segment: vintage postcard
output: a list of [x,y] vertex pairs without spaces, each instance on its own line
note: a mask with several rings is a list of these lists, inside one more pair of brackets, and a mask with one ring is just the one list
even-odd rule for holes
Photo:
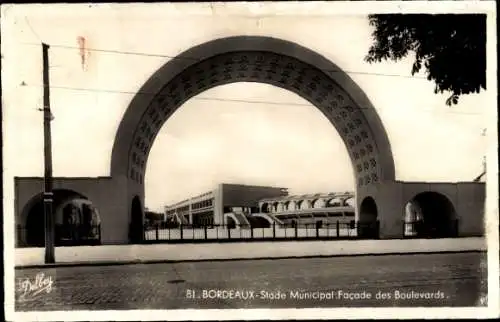
[[1,11],[4,244],[6,317],[8,321],[297,319],[426,318],[498,317],[499,311],[499,264],[496,9],[493,1],[466,1],[340,2],[230,2],[130,4],[4,4]]

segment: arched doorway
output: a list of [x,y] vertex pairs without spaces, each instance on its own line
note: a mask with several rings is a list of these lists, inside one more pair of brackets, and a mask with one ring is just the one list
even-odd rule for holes
[[44,208],[43,199],[40,197],[30,208],[27,212],[26,224],[24,230],[24,234],[25,246],[36,247],[43,247],[45,243],[45,231]]
[[363,199],[360,205],[359,214],[359,220],[357,226],[358,236],[362,237],[373,238],[377,238],[379,234],[378,213],[377,205],[374,199],[370,196]]
[[377,220],[378,214],[377,206],[375,200],[371,197],[365,197],[361,203],[359,212],[360,214],[360,221],[363,222],[372,222]]
[[[53,189],[53,202],[52,207],[55,225],[55,246],[94,244],[100,243],[100,219],[97,210],[87,198],[81,194],[75,191],[67,189]],[[42,192],[31,198],[21,212],[21,216],[24,226],[18,227],[18,244],[21,246],[36,247],[43,247],[45,243],[45,226],[43,194]],[[74,223],[69,226],[66,219],[71,216],[70,212],[74,214],[75,219]],[[79,230],[78,238],[74,238],[75,234],[68,238],[69,230]]]
[[410,237],[422,237],[439,238],[454,237],[458,236],[458,221],[454,205],[446,196],[440,193],[431,191],[427,191],[418,194],[406,204],[405,211],[405,236]]
[[131,211],[130,233],[130,243],[140,243],[143,239],[143,210],[141,202],[139,197],[135,196],[132,200]]
[[[144,180],[148,157],[155,138],[163,125],[181,105],[191,98],[213,87],[238,82],[258,82],[272,85],[294,92],[309,102],[323,113],[335,128],[345,144],[353,166],[358,198],[364,198],[374,185],[378,186],[385,182],[394,182],[395,176],[394,162],[389,140],[378,114],[364,93],[345,72],[326,58],[298,44],[270,37],[254,36],[238,36],[218,39],[196,46],[182,53],[162,66],[140,89],[138,93],[157,93],[153,96],[138,94],[133,98],[124,115],[117,131],[111,158],[111,176],[127,178],[127,184],[144,200]],[[278,211],[273,204],[270,212]]]
[[261,207],[261,212],[264,213],[268,213],[270,212],[269,205],[267,202],[265,203],[263,203]]

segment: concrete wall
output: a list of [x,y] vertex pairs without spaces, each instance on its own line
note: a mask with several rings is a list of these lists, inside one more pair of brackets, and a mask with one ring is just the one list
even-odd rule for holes
[[363,216],[360,211],[362,202],[367,198],[370,197],[374,199],[377,207],[377,219],[380,225],[380,238],[401,238],[403,234],[403,229],[402,216],[404,206],[402,200],[402,188],[400,183],[391,181],[386,181],[384,182],[358,187],[356,195],[356,221],[365,222],[371,222],[374,220],[369,216]]
[[[420,193],[428,191],[437,192],[447,197],[454,205],[459,225],[459,236],[479,236],[484,234],[485,230],[484,220],[485,194],[485,184],[468,182],[463,183],[393,182],[387,182],[360,187],[357,192],[357,203],[356,220],[364,220],[360,218],[359,209],[364,198],[372,197],[377,205],[378,219],[380,223],[380,238],[403,238],[403,223],[406,203]],[[126,176],[118,176],[113,178],[108,177],[86,178],[54,178],[54,189],[64,189],[71,190],[89,199],[98,210],[101,218],[101,243],[106,244],[124,244],[129,242],[129,227],[131,220],[132,198],[138,196],[144,208],[144,191],[142,185],[131,183]],[[220,224],[224,223],[223,206],[236,206],[257,207],[259,199],[275,197],[286,194],[279,188],[238,185],[221,184],[214,191],[214,223]],[[26,221],[22,214],[25,206],[36,196],[43,192],[43,179],[34,177],[26,178],[15,177],[15,202],[16,224],[25,225]]]
[[484,235],[485,230],[484,219],[485,221],[484,213],[486,197],[485,187],[485,183],[466,182],[452,183],[430,182],[423,183],[415,182],[401,182],[403,193],[403,206],[420,193],[430,191],[439,193],[446,197],[453,205],[455,210],[459,225],[459,236],[479,236]]
[[366,197],[370,197],[374,198],[377,205],[378,219],[380,223],[380,238],[399,238],[403,237],[403,223],[406,204],[416,196],[421,193],[430,191],[439,193],[443,195],[455,206],[456,217],[459,221],[459,236],[480,236],[484,235],[485,229],[484,221],[485,197],[485,183],[480,183],[468,182],[452,183],[430,182],[386,182],[382,184],[376,184],[366,187],[360,187],[357,192],[357,199],[356,220],[364,221],[360,216],[359,210],[362,202]]
[[375,201],[377,202],[378,218],[380,222],[380,238],[401,238],[403,235],[403,224],[404,204],[402,198],[402,192],[401,185],[397,182],[387,182],[383,184],[380,184],[376,192],[372,193],[375,197]]
[[483,236],[486,230],[485,219],[486,221],[485,213],[486,187],[484,183],[459,183],[457,186],[457,191],[458,201],[456,205],[456,209],[459,221],[459,232],[464,236]]

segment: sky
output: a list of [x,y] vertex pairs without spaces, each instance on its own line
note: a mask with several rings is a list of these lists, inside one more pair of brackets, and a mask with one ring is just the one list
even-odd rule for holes
[[[169,60],[166,56],[174,56],[195,45],[217,38],[240,35],[259,35],[275,37],[295,42],[319,53],[346,71],[371,100],[384,124],[394,153],[397,179],[405,181],[471,181],[483,171],[483,158],[493,145],[489,128],[496,104],[492,99],[493,91],[462,97],[458,106],[445,106],[446,94],[433,94],[434,85],[422,75],[411,77],[411,57],[397,63],[369,64],[363,61],[371,42],[371,30],[366,15],[334,12],[330,7],[309,5],[299,8],[283,5],[278,12],[259,5],[146,5],[126,5],[28,6],[2,7],[2,66],[4,141],[4,185],[8,202],[13,202],[13,176],[43,176],[43,126],[41,113],[37,110],[42,104],[42,72],[41,41],[50,45],[51,108],[55,118],[52,125],[54,176],[109,176],[111,148],[118,125],[133,95],[154,72]],[[352,169],[345,146],[337,132],[319,111],[297,95],[285,90],[262,84],[237,83],[211,89],[186,102],[163,126],[151,150],[146,171],[146,207],[159,211],[163,206],[209,190],[219,182],[280,186],[289,188],[291,193],[309,193],[354,190]],[[78,37],[85,37],[88,48],[109,50],[114,52],[86,51],[86,64],[82,65],[78,45]],[[482,135],[486,127],[488,135]]]

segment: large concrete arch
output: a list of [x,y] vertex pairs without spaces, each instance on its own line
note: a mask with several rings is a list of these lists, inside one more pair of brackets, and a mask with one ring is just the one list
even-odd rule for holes
[[112,152],[110,173],[113,178],[126,178],[129,199],[138,194],[144,201],[144,179],[148,156],[156,136],[167,119],[188,99],[204,91],[216,86],[237,82],[258,82],[270,84],[292,91],[310,102],[323,113],[337,130],[344,142],[352,162],[359,200],[385,182],[393,182],[395,178],[395,166],[388,137],[375,109],[364,93],[346,73],[326,58],[295,43],[270,37],[252,36],[239,36],[217,39],[194,47],[182,53],[162,66],[141,88],[128,107],[118,128]]
[[111,176],[125,175],[142,186],[148,156],[156,135],[165,121],[188,99],[215,86],[241,81],[268,83],[294,92],[310,102],[322,111],[335,127],[346,144],[350,156],[357,169],[356,176],[359,186],[395,179],[394,162],[388,137],[375,109],[364,93],[347,74],[332,62],[312,51],[295,43],[274,38],[257,36],[240,36],[214,40],[194,47],[182,53],[162,66],[141,88],[130,104],[124,115],[117,131],[111,158]]

